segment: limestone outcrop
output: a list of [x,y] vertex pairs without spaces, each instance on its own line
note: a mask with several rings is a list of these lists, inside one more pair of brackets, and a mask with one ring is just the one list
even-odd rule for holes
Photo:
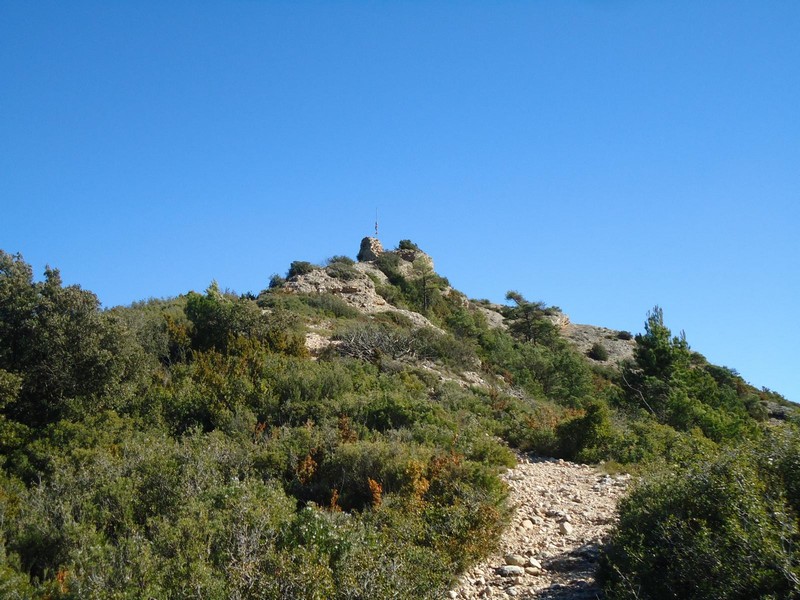
[[374,237],[366,237],[362,239],[359,252],[356,259],[361,262],[370,262],[375,260],[384,252],[383,247],[379,239]]
[[395,307],[389,304],[377,293],[374,281],[370,275],[380,279],[372,273],[372,269],[364,268],[354,268],[355,276],[345,280],[331,276],[325,268],[320,267],[309,272],[291,278],[283,285],[283,289],[288,292],[307,294],[333,294],[342,298],[347,304],[368,314],[384,312],[394,312],[404,315],[415,327],[427,327],[442,332],[440,329],[419,313]]

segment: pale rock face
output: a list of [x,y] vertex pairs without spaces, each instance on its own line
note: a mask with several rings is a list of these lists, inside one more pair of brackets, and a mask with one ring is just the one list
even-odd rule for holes
[[356,268],[359,273],[357,277],[346,281],[330,276],[324,268],[318,268],[308,273],[294,277],[286,282],[283,289],[288,292],[311,294],[319,294],[330,293],[338,296],[351,306],[367,314],[372,314],[391,311],[401,314],[408,318],[415,327],[426,327],[443,334],[441,329],[437,327],[421,314],[404,309],[397,308],[387,303],[376,291],[375,285],[364,269]]
[[603,327],[580,324],[569,323],[561,329],[562,335],[575,346],[580,353],[586,355],[594,343],[600,342],[608,352],[608,359],[603,363],[609,366],[614,366],[621,362],[633,359],[636,343],[634,339],[626,340],[619,338],[619,331]]
[[[394,251],[402,260],[405,264],[412,265],[416,262],[425,266],[431,270],[429,271],[435,271],[434,264],[432,257],[421,250],[407,249],[399,249]],[[401,262],[401,269],[402,271],[404,266]]]
[[298,293],[313,294],[329,293],[338,295],[353,307],[370,312],[377,312],[386,304],[385,300],[378,295],[371,279],[365,275],[346,281],[332,277],[324,269],[320,268],[287,281],[284,287],[287,291]]
[[489,308],[476,304],[473,305],[485,316],[488,326],[492,329],[508,329],[503,316],[500,312],[500,305],[494,305]]

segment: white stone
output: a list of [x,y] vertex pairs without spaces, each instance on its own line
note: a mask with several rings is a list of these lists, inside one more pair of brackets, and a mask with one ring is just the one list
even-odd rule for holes
[[506,565],[513,565],[523,567],[526,563],[526,558],[518,554],[510,553],[505,555],[504,559]]
[[531,557],[530,556],[527,560],[526,566],[541,569],[542,565],[540,561],[535,558]]

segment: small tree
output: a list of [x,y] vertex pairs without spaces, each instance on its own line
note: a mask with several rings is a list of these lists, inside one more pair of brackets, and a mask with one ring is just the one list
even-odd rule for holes
[[506,293],[506,299],[513,301],[515,305],[510,312],[511,323],[510,331],[517,336],[528,342],[547,345],[553,342],[556,336],[556,329],[554,324],[547,318],[548,310],[544,302],[538,301],[532,302],[527,300],[518,292],[512,290]]
[[269,285],[269,289],[277,289],[283,287],[287,280],[276,273],[270,277]]
[[657,378],[663,382],[668,382],[676,369],[687,366],[689,358],[689,346],[683,333],[679,336],[673,337],[670,330],[664,323],[663,311],[659,306],[655,306],[652,311],[648,311],[648,317],[645,323],[645,333],[636,336],[636,346],[634,353],[637,364],[643,371],[645,375]]

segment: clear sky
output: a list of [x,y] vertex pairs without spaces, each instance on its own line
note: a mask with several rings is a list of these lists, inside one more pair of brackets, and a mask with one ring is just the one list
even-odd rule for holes
[[64,280],[94,291],[106,306],[205,289],[212,279],[233,290],[258,292],[293,260],[321,261],[334,254],[356,255],[360,238],[371,233],[376,208],[385,245],[409,238],[433,255],[438,271],[471,297],[501,301],[509,288],[562,308],[575,321],[640,332],[648,310],[658,303],[673,331],[685,330],[689,343],[713,362],[736,368],[746,379],[800,401],[798,294],[800,290],[800,4],[797,0],[497,2],[36,2],[4,0],[0,13],[0,249],[22,254],[40,276],[46,264],[60,268]]

